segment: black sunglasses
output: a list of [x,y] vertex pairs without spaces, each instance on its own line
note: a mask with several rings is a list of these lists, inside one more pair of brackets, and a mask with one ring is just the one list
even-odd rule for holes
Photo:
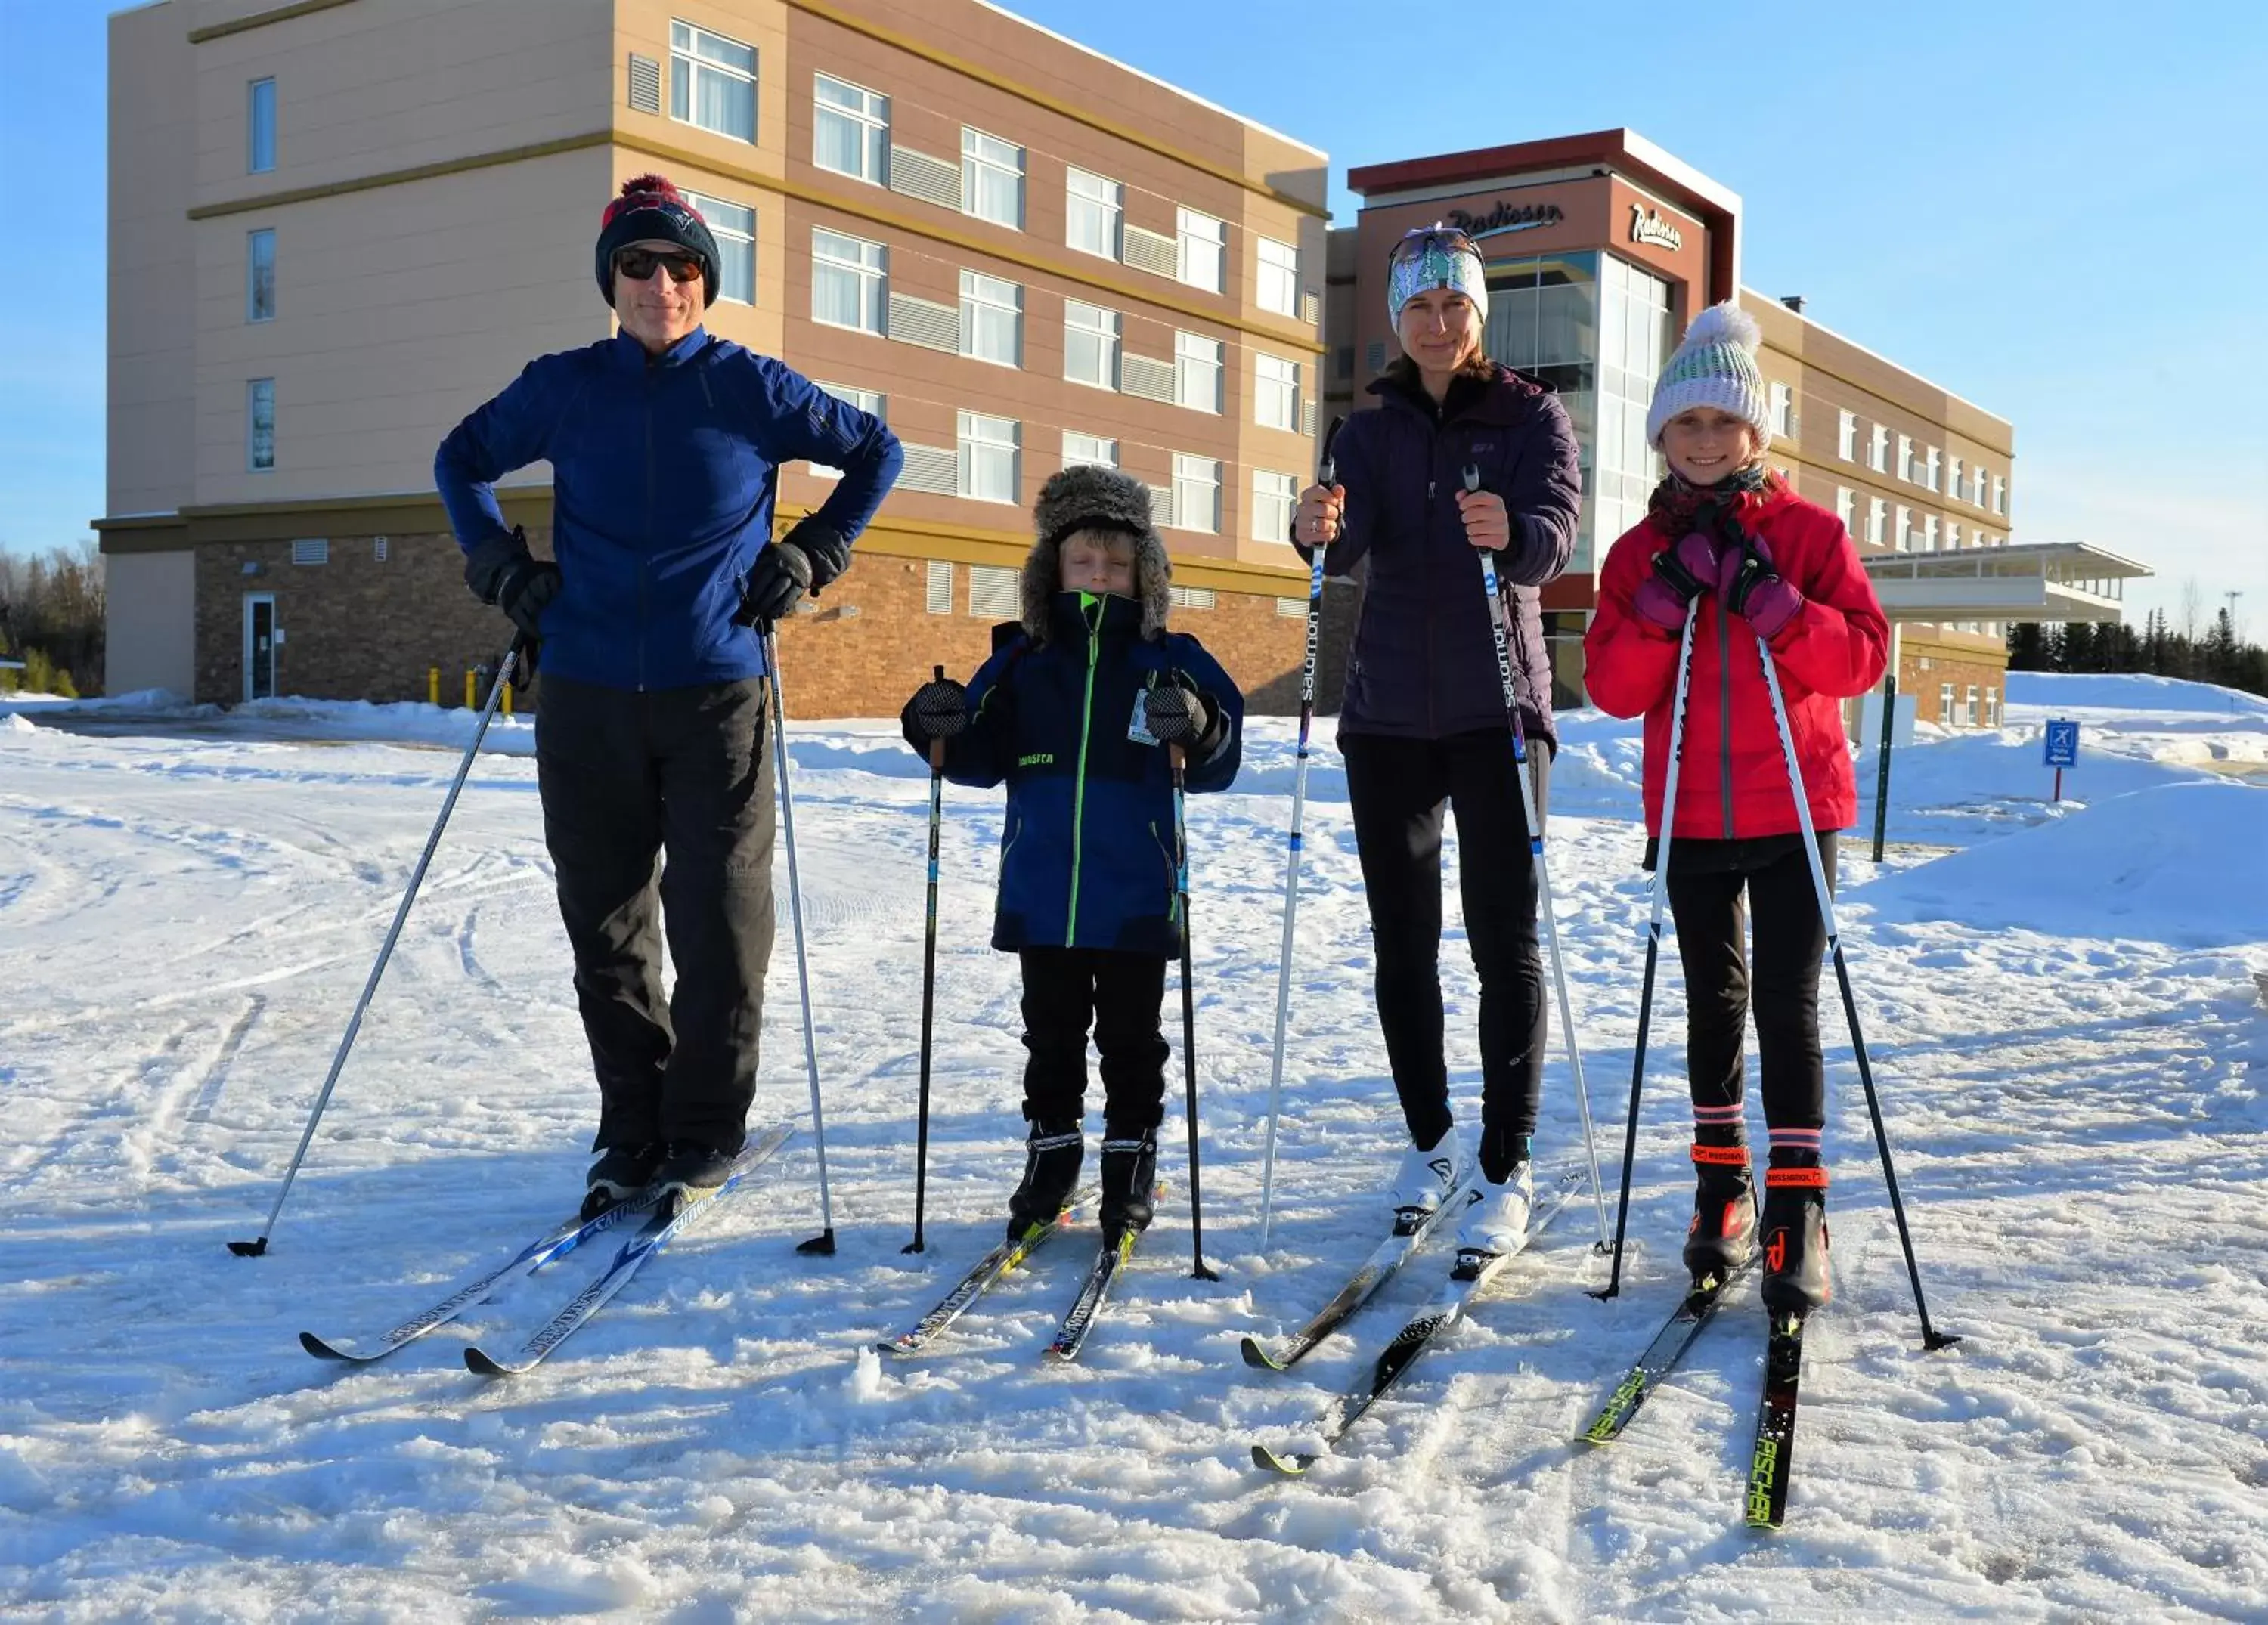
[[635,281],[644,281],[651,277],[658,267],[666,267],[674,283],[685,284],[703,276],[704,269],[697,257],[683,253],[667,253],[636,248],[627,248],[618,252],[613,260],[615,275]]

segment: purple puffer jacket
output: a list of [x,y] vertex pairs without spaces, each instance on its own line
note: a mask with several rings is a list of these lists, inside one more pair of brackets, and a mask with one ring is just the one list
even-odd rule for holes
[[1513,539],[1497,556],[1497,572],[1513,599],[1512,656],[1523,722],[1531,735],[1553,740],[1550,672],[1541,619],[1539,588],[1565,570],[1573,555],[1580,491],[1578,446],[1566,411],[1551,388],[1498,364],[1495,380],[1457,379],[1438,421],[1430,396],[1383,378],[1369,386],[1382,404],[1351,415],[1334,443],[1337,477],[1347,491],[1341,533],[1326,552],[1326,573],[1344,576],[1367,556],[1368,570],[1339,721],[1339,732],[1432,739],[1508,724],[1480,563],[1466,535],[1455,496],[1467,465],[1479,467],[1482,488],[1504,497]]

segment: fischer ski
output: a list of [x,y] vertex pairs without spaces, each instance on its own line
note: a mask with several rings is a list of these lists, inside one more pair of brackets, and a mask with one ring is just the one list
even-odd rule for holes
[[1753,1266],[1753,1255],[1726,1275],[1710,1274],[1697,1279],[1638,1359],[1610,1394],[1592,1423],[1578,1437],[1585,1442],[1602,1445],[1617,1438],[1648,1397],[1678,1364],[1714,1315],[1727,1289]]
[[1336,1294],[1300,1328],[1271,1344],[1248,1335],[1241,1340],[1241,1356],[1248,1366],[1281,1371],[1289,1369],[1352,1316],[1377,1290],[1422,1249],[1471,1180],[1475,1170],[1469,1163],[1460,1173],[1436,1207],[1408,1218],[1398,1213],[1392,1233],[1382,1240]]
[[1329,1453],[1344,1436],[1401,1379],[1440,1335],[1462,1320],[1471,1299],[1483,1291],[1503,1268],[1557,1218],[1582,1183],[1581,1171],[1572,1170],[1561,1175],[1536,1207],[1519,1247],[1468,1266],[1462,1259],[1452,1273],[1448,1291],[1406,1323],[1375,1361],[1368,1379],[1343,1393],[1326,1413],[1322,1423],[1322,1444],[1321,1451],[1282,1453],[1257,1443],[1250,1448],[1255,1465],[1292,1476],[1303,1474],[1323,1455]]
[[910,1328],[895,1337],[878,1341],[874,1346],[879,1352],[903,1357],[919,1353],[953,1325],[981,1297],[1049,1240],[1071,1228],[1074,1213],[1094,1200],[1091,1190],[1066,1206],[1052,1223],[1032,1223],[1017,1237],[1002,1240],[966,1273],[943,1298]]
[[1801,1314],[1784,1312],[1772,1315],[1767,1350],[1764,1384],[1759,1408],[1754,1453],[1746,1489],[1747,1522],[1750,1527],[1778,1529],[1783,1524],[1791,1484],[1804,1323]]
[[773,1127],[742,1150],[725,1183],[711,1194],[691,1200],[666,1217],[657,1204],[648,1204],[648,1223],[626,1242],[605,1268],[506,1357],[497,1357],[472,1344],[463,1353],[469,1370],[485,1376],[519,1374],[535,1366],[624,1287],[643,1264],[683,1231],[704,1217],[749,1175],[770,1159],[794,1133],[791,1126]]
[[[1067,1364],[1076,1360],[1111,1288],[1135,1250],[1142,1232],[1129,1228],[1115,1245],[1106,1241],[1098,1250],[1076,1299],[1043,1357],[1052,1364]],[[1153,1207],[1163,1196],[1162,1184],[1153,1189]]]

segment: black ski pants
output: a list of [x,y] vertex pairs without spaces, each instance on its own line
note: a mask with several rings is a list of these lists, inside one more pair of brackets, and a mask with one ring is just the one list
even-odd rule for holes
[[1106,1134],[1126,1138],[1157,1129],[1162,1120],[1167,1046],[1160,1024],[1167,960],[1160,956],[1113,950],[1048,947],[1021,950],[1023,1040],[1029,1054],[1024,1075],[1024,1114],[1028,1121],[1058,1124],[1076,1121],[1083,1116],[1089,1029],[1092,1026],[1105,1096]]
[[[1824,1077],[1817,996],[1827,935],[1806,856],[1799,837],[1783,842],[1673,842],[1668,889],[1688,996],[1688,1062],[1691,1099],[1696,1109],[1739,1107],[1743,1097],[1743,1048],[1746,1018],[1753,1007],[1758,1037],[1760,1084],[1766,1123],[1791,1145],[1815,1147],[1824,1122]],[[1831,894],[1837,871],[1837,836],[1831,830],[1817,835],[1822,865]],[[1752,915],[1753,954],[1749,952],[1743,916]]]
[[[1506,1178],[1537,1124],[1548,1020],[1538,930],[1538,894],[1509,731],[1496,728],[1431,740],[1344,733],[1340,740],[1374,944],[1376,1003],[1391,1070],[1413,1145],[1431,1148],[1452,1125],[1439,959],[1443,919],[1441,854],[1445,808],[1455,815],[1464,923],[1480,985],[1478,1033],[1483,1085],[1480,1162],[1491,1180]],[[1529,752],[1531,790],[1541,822],[1547,807],[1550,751],[1539,742]]]
[[[653,1141],[737,1149],[744,1137],[758,1064],[764,980],[776,932],[772,870],[777,814],[762,679],[643,693],[605,688],[546,674],[540,682],[536,760],[546,836],[575,967],[574,986],[600,1091],[600,1114],[594,1150]],[[666,1001],[661,971],[664,931],[676,977]]]

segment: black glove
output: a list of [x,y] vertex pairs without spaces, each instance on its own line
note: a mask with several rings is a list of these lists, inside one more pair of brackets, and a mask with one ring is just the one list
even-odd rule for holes
[[1169,672],[1145,692],[1145,719],[1147,729],[1161,744],[1204,745],[1220,716],[1218,708],[1204,695],[1186,674],[1177,670]]
[[734,621],[742,625],[775,623],[790,614],[813,584],[813,562],[799,545],[784,540],[772,542],[760,550],[744,584],[743,596]]
[[522,530],[516,527],[509,537],[494,537],[475,545],[468,554],[464,579],[482,602],[500,607],[521,632],[532,640],[540,637],[542,614],[563,587],[563,578],[556,563],[532,557]]
[[814,594],[822,592],[843,574],[850,563],[850,544],[829,526],[809,516],[797,523],[782,540],[799,550],[809,562],[810,573],[809,590]]
[[924,684],[916,693],[909,705],[906,718],[909,728],[927,740],[947,739],[961,734],[968,726],[968,691],[961,682],[940,678]]

